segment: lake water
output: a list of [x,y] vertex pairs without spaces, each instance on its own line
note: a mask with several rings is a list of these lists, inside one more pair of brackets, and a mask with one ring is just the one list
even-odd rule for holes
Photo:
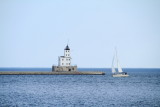
[[[106,72],[106,75],[0,75],[0,106],[9,107],[11,106],[22,107],[34,106],[39,107],[54,107],[52,106],[62,107],[108,107],[106,106],[113,107],[117,107],[121,106],[126,107],[160,107],[160,69],[123,69],[131,76],[124,78],[112,78],[110,69],[98,69],[94,68],[82,69],[81,67],[80,71],[89,70],[101,71]],[[4,72],[4,68],[1,68],[0,70]],[[46,68],[50,71],[51,69]],[[21,71],[23,71],[22,69],[21,67]]]

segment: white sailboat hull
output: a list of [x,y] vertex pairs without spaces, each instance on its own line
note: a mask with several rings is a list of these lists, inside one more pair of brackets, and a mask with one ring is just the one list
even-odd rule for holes
[[111,76],[116,77],[128,77],[130,75],[126,74],[114,74]]

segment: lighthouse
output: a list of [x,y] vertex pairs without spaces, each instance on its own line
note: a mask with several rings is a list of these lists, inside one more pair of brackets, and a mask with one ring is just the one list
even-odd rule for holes
[[70,49],[68,45],[67,43],[67,45],[64,49],[64,56],[59,56],[58,59],[58,66],[52,66],[52,72],[65,72],[69,71],[69,72],[73,71],[77,71],[77,66],[72,66],[71,63],[71,58],[72,60],[70,53]]
[[70,66],[71,65],[71,61],[70,50],[69,46],[67,45],[64,50],[64,56],[60,56],[58,61],[58,65],[61,66]]

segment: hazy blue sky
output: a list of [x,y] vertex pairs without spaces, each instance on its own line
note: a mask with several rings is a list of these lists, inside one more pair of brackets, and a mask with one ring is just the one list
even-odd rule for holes
[[68,40],[69,40],[69,45],[71,49],[72,61],[72,65],[76,64],[80,67],[111,67],[112,60],[114,52],[114,47],[117,46],[118,50],[118,54],[120,61],[122,67],[145,67],[149,68],[153,67],[160,68],[160,0],[0,0],[0,67],[50,67],[54,64],[58,64],[58,56],[62,56],[64,52],[63,52]]

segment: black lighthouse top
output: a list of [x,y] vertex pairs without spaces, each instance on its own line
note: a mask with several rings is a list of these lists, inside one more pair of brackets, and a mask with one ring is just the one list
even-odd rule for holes
[[70,50],[69,46],[67,45],[65,49],[66,50]]

